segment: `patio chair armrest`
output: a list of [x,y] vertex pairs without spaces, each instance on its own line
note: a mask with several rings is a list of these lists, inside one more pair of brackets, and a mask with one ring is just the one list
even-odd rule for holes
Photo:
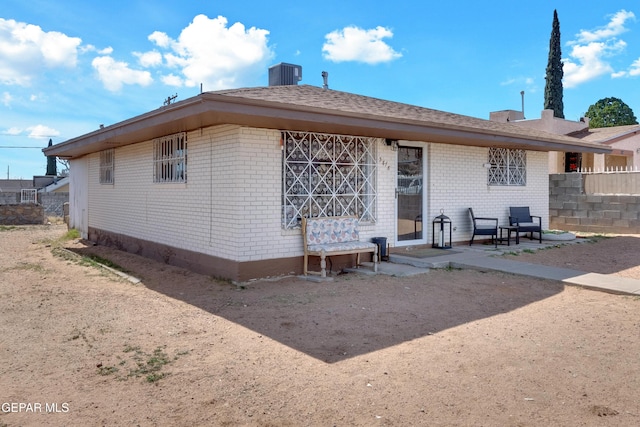
[[542,220],[541,216],[537,216],[531,215],[532,220],[533,218],[537,218],[538,220],[539,225],[541,225],[541,218]]
[[510,225],[519,225],[518,217],[515,217],[509,216],[509,221]]

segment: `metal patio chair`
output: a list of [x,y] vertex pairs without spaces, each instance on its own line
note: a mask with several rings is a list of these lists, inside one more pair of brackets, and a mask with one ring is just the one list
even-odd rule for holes
[[473,212],[473,208],[469,208],[469,213],[470,213],[473,225],[473,234],[471,240],[469,244],[471,246],[473,243],[476,235],[485,236],[491,236],[492,242],[497,248],[498,223],[498,219],[496,218],[476,217]]

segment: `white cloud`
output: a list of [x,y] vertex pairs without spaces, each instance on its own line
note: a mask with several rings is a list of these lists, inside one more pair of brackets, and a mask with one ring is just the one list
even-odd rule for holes
[[248,29],[240,22],[227,27],[227,19],[222,16],[212,19],[204,15],[197,15],[188,26],[183,29],[177,40],[171,39],[167,34],[157,31],[148,37],[157,47],[169,51],[164,53],[164,59],[168,68],[177,68],[180,75],[170,74],[161,78],[167,84],[193,87],[202,83],[206,90],[221,89],[236,86],[243,81],[264,73],[267,62],[273,55],[268,45],[268,31],[252,27]]
[[115,61],[112,57],[106,56],[98,56],[92,62],[93,68],[97,71],[99,80],[101,80],[105,88],[110,91],[115,92],[120,91],[124,84],[146,86],[152,83],[153,79],[148,71],[143,71],[131,69],[127,63],[119,61]]
[[8,107],[13,99],[13,98],[9,92],[3,92],[1,99],[2,104]]
[[97,49],[94,45],[90,44],[86,44],[79,47],[79,52],[82,53],[93,52],[97,51]]
[[175,55],[171,53],[168,53],[163,56],[166,62],[166,63],[169,68],[179,68],[186,67],[189,63],[189,59],[185,58]]
[[625,24],[627,20],[635,20],[635,14],[632,12],[628,12],[625,10],[621,10],[613,15],[609,23],[603,27],[591,31],[587,30],[581,30],[577,35],[578,38],[577,43],[586,43],[613,38],[627,31]]
[[640,58],[637,58],[632,64],[628,73],[632,76],[640,76]]
[[170,47],[171,41],[170,37],[165,33],[158,31],[156,31],[152,33],[152,34],[148,36],[148,39],[158,46],[163,48],[167,48]]
[[75,67],[77,63],[77,56],[81,42],[81,38],[71,37],[59,32],[45,32],[38,26],[0,18],[0,83],[11,85],[27,86],[42,72],[42,68]]
[[12,127],[1,133],[4,135],[10,135],[14,136],[19,135],[22,133],[22,129],[16,127]]
[[568,58],[563,59],[563,67],[564,73],[563,84],[565,88],[575,87],[581,84],[607,74],[614,78],[625,76],[627,72],[614,70],[610,63],[609,58],[621,54],[625,49],[627,45],[625,41],[616,37],[628,30],[625,25],[629,20],[635,20],[635,13],[621,10],[612,16],[608,24],[593,30],[582,30],[576,35],[576,39],[567,43],[571,48]]
[[611,77],[613,78],[632,77],[640,76],[640,58],[638,58],[632,63],[628,69],[629,70],[623,70],[616,72],[612,73]]
[[60,132],[54,129],[44,125],[38,124],[40,125],[33,126],[26,129],[29,133],[28,138],[39,139],[59,136]]
[[134,56],[138,57],[138,61],[140,65],[146,68],[149,67],[154,67],[158,66],[162,64],[162,56],[160,52],[153,50],[155,51],[151,51],[142,53],[138,52],[133,52]]
[[379,26],[374,29],[365,30],[354,26],[350,26],[340,30],[333,31],[325,36],[326,41],[322,49],[324,58],[334,62],[341,62],[350,61],[363,62],[369,64],[374,64],[391,61],[403,56],[394,50],[382,39],[394,37],[392,31],[387,28]]
[[111,46],[101,49],[96,48],[94,45],[88,44],[90,45],[82,45],[78,50],[82,53],[92,52],[96,52],[100,55],[109,55],[113,53],[113,48]]
[[564,76],[563,83],[565,88],[570,88],[603,75],[614,73],[614,70],[606,59],[624,50],[626,46],[625,42],[621,40],[604,42],[591,42],[585,45],[574,45],[570,54],[570,59],[564,60]]
[[161,80],[165,84],[169,86],[180,87],[184,86],[184,82],[182,78],[173,74],[168,74],[170,75],[163,76]]

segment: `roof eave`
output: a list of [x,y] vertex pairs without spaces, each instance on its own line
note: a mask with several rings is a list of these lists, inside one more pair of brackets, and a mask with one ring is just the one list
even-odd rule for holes
[[610,138],[603,141],[601,142],[604,144],[610,145],[637,135],[640,133],[640,129],[634,129],[636,130],[631,130],[622,134],[616,135]]

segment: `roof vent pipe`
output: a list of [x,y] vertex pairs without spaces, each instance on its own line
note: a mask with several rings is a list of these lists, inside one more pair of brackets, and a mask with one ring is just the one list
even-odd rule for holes
[[328,89],[328,72],[324,71],[322,71],[323,85],[323,89]]
[[524,96],[525,92],[523,91],[521,91],[520,94],[521,94],[522,104],[522,110],[521,108],[523,119],[525,118],[524,111]]

